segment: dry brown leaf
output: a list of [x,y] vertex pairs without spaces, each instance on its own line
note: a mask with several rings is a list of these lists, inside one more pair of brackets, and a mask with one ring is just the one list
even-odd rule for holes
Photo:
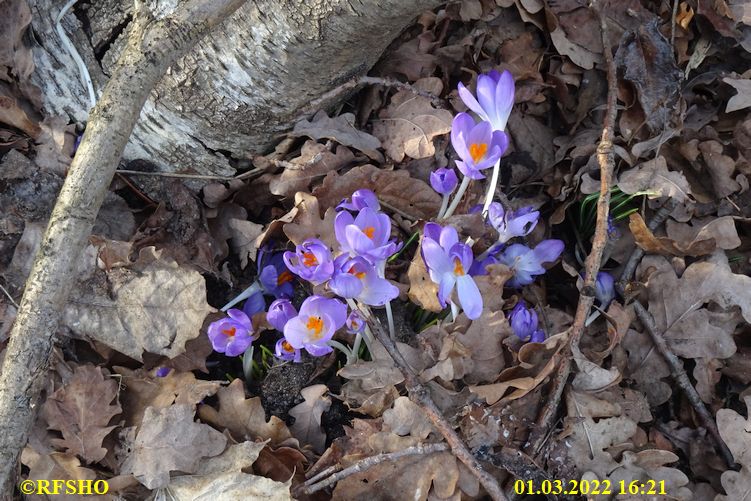
[[186,473],[195,473],[202,458],[217,456],[224,451],[227,441],[224,435],[205,424],[194,422],[194,406],[187,404],[176,404],[163,409],[146,408],[142,424],[130,448],[130,453],[123,462],[121,473],[132,473],[141,483],[150,489],[154,489],[167,486],[170,481],[170,471],[180,471]]
[[[515,107],[509,117],[508,126],[508,131],[513,140],[515,151],[529,155],[535,165],[534,178],[538,179],[549,172],[554,164],[554,149],[553,140],[555,135],[552,129],[530,115],[524,114]],[[527,181],[532,180],[528,177]]]
[[[751,432],[751,422],[733,410],[729,409],[720,409],[716,415],[717,424],[721,437],[730,450],[736,462],[743,466],[739,472],[729,470],[723,473],[721,477],[722,485],[727,495],[718,495],[714,501],[733,501],[745,498],[751,490]],[[745,396],[745,402],[747,409],[751,409],[751,397]]]
[[249,260],[254,261],[256,256],[257,248],[256,244],[259,237],[263,231],[263,226],[244,219],[233,219],[229,219],[228,226],[230,231],[231,237],[230,243],[233,251],[240,259],[241,268],[244,269],[247,265]]
[[154,371],[148,372],[142,369],[134,370],[123,367],[114,366],[115,371],[122,376],[121,382],[124,388],[120,398],[124,408],[123,415],[126,426],[140,426],[146,408],[150,407],[156,410],[167,408],[174,403],[196,405],[205,398],[215,394],[221,386],[221,382],[197,380],[192,372],[179,372],[172,370],[166,377],[155,377]]
[[[751,297],[748,293],[751,288],[751,277],[732,273],[724,252],[718,251],[705,262],[698,262],[690,265],[679,279],[672,270],[659,271],[650,275],[647,287],[649,294],[649,309],[668,344],[677,355],[687,358],[729,358],[736,350],[733,333],[738,322],[737,315],[728,310],[734,306],[739,306],[743,317],[747,322],[751,321]],[[714,302],[726,311],[704,308],[704,304]]]
[[671,386],[663,381],[662,379],[670,375],[670,370],[667,364],[657,350],[647,334],[630,329],[626,334],[621,344],[628,354],[628,365],[624,375],[636,381],[636,388],[644,393],[652,406],[660,405],[669,399],[671,394]]
[[594,472],[599,479],[605,479],[618,464],[605,449],[628,440],[637,430],[637,426],[634,421],[623,415],[619,406],[587,394],[571,390],[566,394],[567,423],[570,433],[565,440],[568,456],[580,472]]
[[634,236],[637,245],[648,253],[678,256],[689,256],[696,257],[710,254],[718,249],[732,249],[738,247],[741,243],[732,217],[726,216],[711,219],[702,223],[695,219],[696,225],[677,223],[671,220],[667,222],[668,234],[673,237],[656,237],[647,226],[640,214],[634,213],[629,216],[629,228]]
[[680,501],[687,501],[694,499],[692,493],[686,486],[689,482],[688,476],[678,469],[665,466],[666,464],[678,462],[679,458],[676,454],[668,451],[656,449],[650,449],[637,452],[624,451],[620,464],[608,477],[614,485],[621,485],[622,481],[626,486],[635,481],[642,482],[646,479],[662,484],[669,499]]
[[109,426],[110,420],[121,412],[120,402],[111,403],[118,396],[118,385],[114,378],[110,377],[109,372],[93,365],[83,365],[75,368],[72,378],[47,398],[42,408],[42,413],[50,428],[61,431],[64,439],[52,439],[53,444],[79,456],[89,463],[100,461],[107,454],[107,449],[102,446],[103,439],[117,426]]
[[672,171],[668,171],[665,157],[660,156],[652,160],[643,163],[621,174],[617,184],[624,193],[631,194],[647,190],[649,198],[669,197],[674,199],[678,202],[684,202],[690,199],[691,191],[688,181],[682,173]]
[[736,161],[732,158],[723,154],[724,150],[724,146],[718,141],[711,140],[699,143],[698,147],[707,166],[715,193],[718,198],[724,198],[740,190],[741,186],[732,176],[736,168]]
[[295,206],[296,212],[292,221],[284,224],[283,231],[292,242],[297,245],[310,238],[318,238],[332,248],[337,248],[338,245],[334,230],[334,221],[336,213],[334,208],[336,204],[325,205],[326,211],[322,220],[319,201],[315,196],[299,191],[295,196]]
[[572,387],[577,391],[582,392],[591,392],[596,393],[608,388],[619,383],[623,377],[615,366],[605,369],[590,360],[581,352],[577,346],[571,346],[574,361],[577,365],[578,371],[572,383]]
[[727,104],[725,111],[728,113],[742,109],[747,108],[751,106],[751,79],[732,77],[726,77],[722,80],[736,89],[737,93],[731,97]]
[[261,399],[257,397],[246,399],[244,385],[242,379],[235,379],[230,385],[218,391],[218,410],[206,405],[200,406],[198,414],[202,421],[209,423],[218,428],[228,430],[236,440],[270,440],[273,446],[288,445],[292,435],[284,422],[274,415],[267,423]]
[[421,249],[422,241],[421,241],[408,269],[407,275],[410,287],[408,293],[410,301],[425,310],[438,313],[443,310],[437,295],[438,293],[438,285],[430,277],[422,257]]
[[696,389],[702,400],[706,403],[711,404],[715,397],[715,386],[720,380],[722,373],[719,371],[725,366],[722,362],[716,359],[710,358],[699,358],[694,360],[696,364],[693,371],[693,375],[696,382]]
[[324,145],[309,140],[303,145],[300,156],[285,164],[284,171],[280,174],[273,176],[269,183],[269,188],[272,193],[280,196],[291,197],[299,191],[308,191],[311,183],[317,178],[347,166],[354,160],[354,156],[348,148],[341,146],[337,148],[335,153],[331,151]]
[[256,461],[261,451],[266,445],[262,442],[243,442],[243,443],[231,445],[219,456],[201,459],[192,475],[186,475],[173,478],[167,487],[172,499],[176,501],[191,501],[219,499],[224,500],[261,499],[273,501],[287,501],[292,499],[289,490],[289,482],[282,483],[260,476],[244,473],[242,469],[249,469]]
[[429,219],[435,216],[440,208],[441,198],[426,182],[411,177],[406,170],[384,170],[369,164],[354,168],[342,175],[332,172],[325,177],[321,185],[314,189],[313,193],[317,197],[322,207],[334,207],[343,199],[351,196],[355,190],[366,187],[374,191],[380,200],[384,203],[416,218],[423,219]]
[[[21,457],[21,462],[29,467],[28,479],[36,481],[65,480],[96,480],[96,473],[92,470],[81,466],[79,459],[72,454],[53,452],[42,456],[27,446],[23,451]],[[54,495],[53,499],[63,501],[80,501],[81,495],[65,493],[62,488],[60,494]],[[33,494],[24,496],[24,500],[33,501],[49,500],[51,496]]]
[[[469,386],[471,392],[486,400],[491,405],[502,399],[506,402],[520,398],[527,394],[535,388],[552,373],[559,361],[562,350],[568,338],[568,331],[550,337],[542,343],[528,343],[522,346],[518,354],[520,364],[506,369],[501,372],[497,382],[489,385]],[[507,391],[512,388],[515,390],[506,396]]]
[[[416,159],[430,157],[436,152],[433,143],[433,137],[449,133],[454,115],[449,110],[435,109],[428,98],[419,96],[408,90],[402,90],[393,95],[389,106],[384,109],[373,125],[373,135],[380,139],[387,154],[396,161],[402,161],[405,155]],[[443,86],[440,79],[435,77],[431,77],[418,80],[412,85],[417,89],[439,95]]]
[[386,410],[383,414],[383,427],[384,431],[390,431],[400,436],[410,435],[421,440],[425,440],[431,432],[436,432],[424,411],[407,397],[401,396],[395,400],[392,409]]
[[355,126],[355,116],[351,113],[345,113],[334,118],[330,118],[322,109],[314,115],[311,121],[303,120],[296,124],[291,134],[293,136],[307,136],[316,140],[327,138],[335,141],[342,145],[351,147],[363,152],[374,161],[383,162],[383,156],[378,150],[381,146],[379,139],[369,134],[359,130]]
[[393,499],[396,492],[401,499],[410,499],[416,501],[425,501],[431,492],[440,499],[449,498],[455,494],[460,475],[456,459],[451,453],[443,452],[426,455],[412,455],[393,461],[383,462],[363,472],[352,475],[338,482],[333,494],[332,500],[348,501],[355,499],[367,499],[380,500]]
[[83,284],[73,300],[67,304],[64,313],[64,324],[75,333],[97,340],[137,360],[141,360],[144,351],[173,358],[183,353],[185,342],[198,336],[205,317],[213,310],[206,302],[206,281],[200,273],[188,267],[183,267],[164,257],[152,247],[142,250],[138,261],[127,269],[118,268],[107,274],[108,286],[104,287],[96,278]]
[[296,419],[290,429],[293,435],[303,444],[310,444],[315,452],[320,454],[325,450],[326,434],[321,425],[322,414],[328,410],[331,405],[331,398],[324,396],[328,391],[328,387],[323,384],[312,385],[301,390],[304,401],[289,410],[289,415]]

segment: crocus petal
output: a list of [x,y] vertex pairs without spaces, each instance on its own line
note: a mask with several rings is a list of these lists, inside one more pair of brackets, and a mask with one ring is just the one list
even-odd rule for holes
[[225,351],[225,355],[230,356],[237,356],[243,354],[252,343],[252,339],[245,337],[239,337],[236,335],[234,339],[228,344]]
[[452,145],[459,156],[461,158],[466,161],[471,158],[468,143],[468,137],[475,125],[474,119],[468,113],[458,113],[452,122],[451,139]]
[[245,302],[243,306],[243,311],[248,317],[252,317],[252,316],[265,310],[266,306],[265,300],[263,294],[260,290],[250,296]]
[[305,322],[300,315],[289,320],[284,327],[284,337],[292,347],[299,349],[303,348],[304,344],[307,340],[308,332]]
[[504,71],[497,81],[495,89],[495,110],[496,120],[494,124],[495,128],[500,130],[504,130],[511,112],[514,102],[515,85],[513,75],[508,71]]
[[543,263],[552,262],[558,259],[564,248],[564,242],[556,239],[550,239],[539,243],[535,248],[533,252],[537,261]]
[[457,292],[459,301],[467,317],[472,320],[476,319],[481,315],[483,307],[483,302],[481,294],[477,285],[473,279],[467,274],[456,279],[457,287]]
[[460,82],[458,85],[458,92],[459,96],[464,104],[471,110],[477,114],[482,118],[486,120],[488,119],[487,115],[483,109],[470,91]]
[[362,231],[357,225],[349,225],[345,230],[346,238],[351,250],[353,250],[356,254],[363,255],[374,249],[373,241],[366,235]]
[[447,225],[441,231],[440,236],[438,242],[443,249],[448,250],[455,244],[458,242],[458,235],[457,231],[453,226]]
[[332,352],[333,348],[327,345],[309,344],[304,344],[304,349],[313,356],[318,357],[326,355]]
[[367,275],[363,281],[363,287],[362,292],[359,297],[360,301],[371,306],[382,306],[398,296],[400,290],[385,279],[377,276],[376,272],[372,272]]
[[476,169],[473,164],[469,162],[464,162],[457,159],[455,162],[460,172],[466,177],[473,180],[478,180],[485,179],[486,176]]
[[344,272],[336,275],[329,281],[328,286],[335,294],[344,298],[351,299],[356,297],[361,293],[363,286],[362,281],[354,275]]
[[228,316],[237,322],[241,325],[248,330],[252,330],[252,324],[250,319],[246,313],[241,310],[232,308],[234,309],[230,309],[226,312]]
[[447,301],[450,297],[456,283],[456,277],[453,272],[449,272],[444,274],[440,277],[440,281],[438,282],[439,288],[437,296],[442,307],[446,307]]
[[335,235],[338,242],[342,247],[342,250],[349,252],[349,249],[346,238],[345,230],[347,226],[354,224],[354,218],[348,211],[342,211],[337,214],[334,223]]
[[[433,240],[429,239],[423,239],[422,246],[422,250],[423,258],[428,269],[431,273],[431,279],[435,273],[438,276],[448,273],[452,273],[453,267],[445,250],[437,243]],[[436,283],[438,281],[433,278]]]
[[490,76],[482,74],[478,76],[476,89],[477,99],[485,113],[489,122],[496,122],[495,109],[496,81]]
[[425,238],[429,238],[437,242],[440,240],[442,228],[439,224],[433,222],[429,222],[424,225],[423,232]]

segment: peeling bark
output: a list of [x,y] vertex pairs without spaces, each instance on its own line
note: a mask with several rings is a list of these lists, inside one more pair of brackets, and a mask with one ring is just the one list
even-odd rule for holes
[[[147,100],[124,155],[127,160],[144,159],[155,163],[163,171],[192,170],[201,174],[232,175],[229,157],[240,159],[268,149],[279,135],[292,126],[299,113],[306,105],[347,80],[366,74],[397,35],[422,12],[441,3],[437,0],[258,0],[248,2],[223,26],[204,40],[171,68]],[[86,95],[75,69],[50,27],[65,0],[32,0],[34,31],[44,47],[35,51],[35,83],[42,87],[48,113],[69,115],[79,121],[86,120]],[[132,9],[128,0],[104,0],[86,12],[78,11],[91,31],[91,41],[84,35],[82,23],[71,14],[65,16],[64,25],[90,69],[96,87],[102,88],[109,63],[121,45],[116,39]],[[95,49],[104,63],[104,72],[95,56]]]

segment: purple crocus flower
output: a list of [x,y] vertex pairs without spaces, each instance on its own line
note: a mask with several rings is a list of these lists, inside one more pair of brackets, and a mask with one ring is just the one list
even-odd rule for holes
[[266,305],[264,297],[262,292],[258,290],[246,299],[242,309],[242,310],[250,319],[254,315],[263,311],[266,309]]
[[539,212],[532,207],[527,207],[521,208],[515,211],[509,210],[507,212],[499,202],[494,202],[490,204],[488,211],[488,221],[493,228],[499,233],[498,242],[504,244],[514,237],[527,236],[535,227],[539,218]]
[[442,306],[446,307],[447,301],[456,285],[459,301],[468,318],[473,320],[479,317],[482,312],[483,302],[479,289],[471,276],[467,273],[472,265],[473,257],[471,248],[467,245],[458,241],[457,231],[451,226],[442,227],[434,223],[425,224],[421,253],[432,280],[439,285],[438,298]]
[[513,76],[507,71],[500,73],[494,70],[486,74],[479,75],[477,79],[477,99],[472,94],[462,83],[458,83],[458,93],[465,105],[484,120],[490,123],[494,130],[504,131],[514,103],[514,94],[515,88]]
[[284,336],[288,343],[295,349],[304,349],[314,356],[324,356],[333,350],[327,343],[333,336],[335,332],[345,324],[347,315],[347,306],[339,300],[326,298],[319,296],[311,296],[304,301],[297,316],[289,320],[284,327]]
[[512,329],[515,335],[524,341],[532,340],[534,342],[540,342],[533,340],[540,338],[540,332],[544,341],[544,334],[541,330],[538,334],[538,316],[534,309],[527,308],[526,303],[522,300],[518,302],[509,315],[509,321]]
[[595,294],[596,298],[599,302],[600,307],[604,309],[608,307],[608,306],[615,296],[614,281],[613,276],[606,272],[598,272],[595,284]]
[[296,308],[292,305],[291,301],[285,298],[274,300],[270,305],[266,316],[267,322],[277,330],[283,332],[285,326],[288,320],[298,315]]
[[391,222],[388,216],[370,207],[364,207],[355,218],[349,212],[343,211],[337,214],[334,225],[336,238],[340,245],[342,251],[353,257],[360,256],[374,264],[384,260],[399,249],[400,245],[389,240],[391,229]]
[[454,170],[450,168],[438,168],[430,174],[430,183],[434,190],[440,194],[447,195],[451,193],[456,187],[458,183],[458,178]]
[[285,338],[281,338],[276,342],[275,349],[275,353],[276,357],[282,360],[289,361],[293,361],[297,363],[302,362],[302,354],[300,349],[297,349],[291,346]]
[[357,334],[362,332],[365,328],[366,323],[360,314],[354,309],[348,316],[346,321],[347,331],[351,334]]
[[171,370],[171,368],[167,367],[159,367],[156,371],[155,375],[158,377],[162,378],[168,376]]
[[284,261],[290,271],[315,285],[318,285],[330,279],[334,270],[334,266],[331,252],[326,244],[317,239],[307,239],[302,244],[297,246],[295,252],[286,251],[283,256]]
[[379,276],[375,266],[363,257],[350,258],[346,253],[336,258],[334,275],[328,284],[329,288],[339,296],[349,299],[357,299],[366,305],[375,306],[382,306],[398,296],[399,290],[387,280]]
[[485,121],[476,124],[473,118],[468,113],[460,113],[455,116],[452,124],[451,137],[451,143],[461,160],[455,161],[459,169],[469,179],[481,179],[486,178],[480,171],[493,166],[501,157],[508,147],[508,136],[502,131],[493,129],[490,123]]
[[214,350],[229,356],[237,356],[245,352],[253,340],[253,327],[250,319],[243,311],[236,309],[230,309],[226,312],[229,316],[211,323],[208,328],[208,336],[212,344]]
[[505,264],[514,272],[514,277],[507,283],[513,287],[519,287],[532,283],[535,276],[544,274],[546,270],[541,264],[555,261],[560,255],[564,247],[564,243],[559,240],[551,239],[539,243],[534,250],[522,244],[514,244],[507,247],[499,257],[499,262]]
[[259,259],[259,263],[258,278],[264,292],[268,295],[273,295],[276,299],[284,297],[289,298],[293,296],[294,292],[294,288],[292,283],[294,276],[290,272],[284,262],[283,253],[278,252],[270,255],[266,260]]
[[366,189],[360,189],[353,192],[351,199],[344,199],[337,205],[336,210],[340,210],[345,209],[353,211],[359,211],[366,207],[376,210],[380,210],[380,204],[376,195],[372,190]]

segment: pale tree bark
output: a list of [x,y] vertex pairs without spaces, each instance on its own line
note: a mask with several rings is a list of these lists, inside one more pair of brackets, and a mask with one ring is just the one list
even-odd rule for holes
[[[306,105],[342,83],[367,73],[390,43],[423,12],[442,3],[436,0],[251,0],[171,68],[149,97],[123,156],[127,159],[145,159],[155,163],[164,171],[191,170],[201,174],[232,175],[229,158],[240,159],[267,150],[281,133],[290,128]],[[48,113],[66,115],[82,122],[86,121],[86,93],[72,61],[60,45],[50,26],[65,0],[30,0],[34,16],[33,27],[42,45],[35,53],[35,83],[42,87]],[[68,14],[62,23],[89,67],[96,86],[106,80],[107,63],[122,44],[115,40],[106,52],[107,43],[128,20],[130,0],[98,0],[86,11],[79,10],[79,16],[93,33],[88,40],[77,17]]]
[[12,499],[18,458],[27,441],[41,389],[45,381],[53,341],[63,307],[71,290],[69,284],[123,151],[149,92],[172,64],[208,32],[238,8],[246,0],[189,0],[181,2],[172,12],[151,15],[150,7],[159,5],[159,0],[148,6],[140,2],[125,50],[98,103],[91,113],[89,124],[62,188],[27,282],[10,338],[0,376],[0,499]]

